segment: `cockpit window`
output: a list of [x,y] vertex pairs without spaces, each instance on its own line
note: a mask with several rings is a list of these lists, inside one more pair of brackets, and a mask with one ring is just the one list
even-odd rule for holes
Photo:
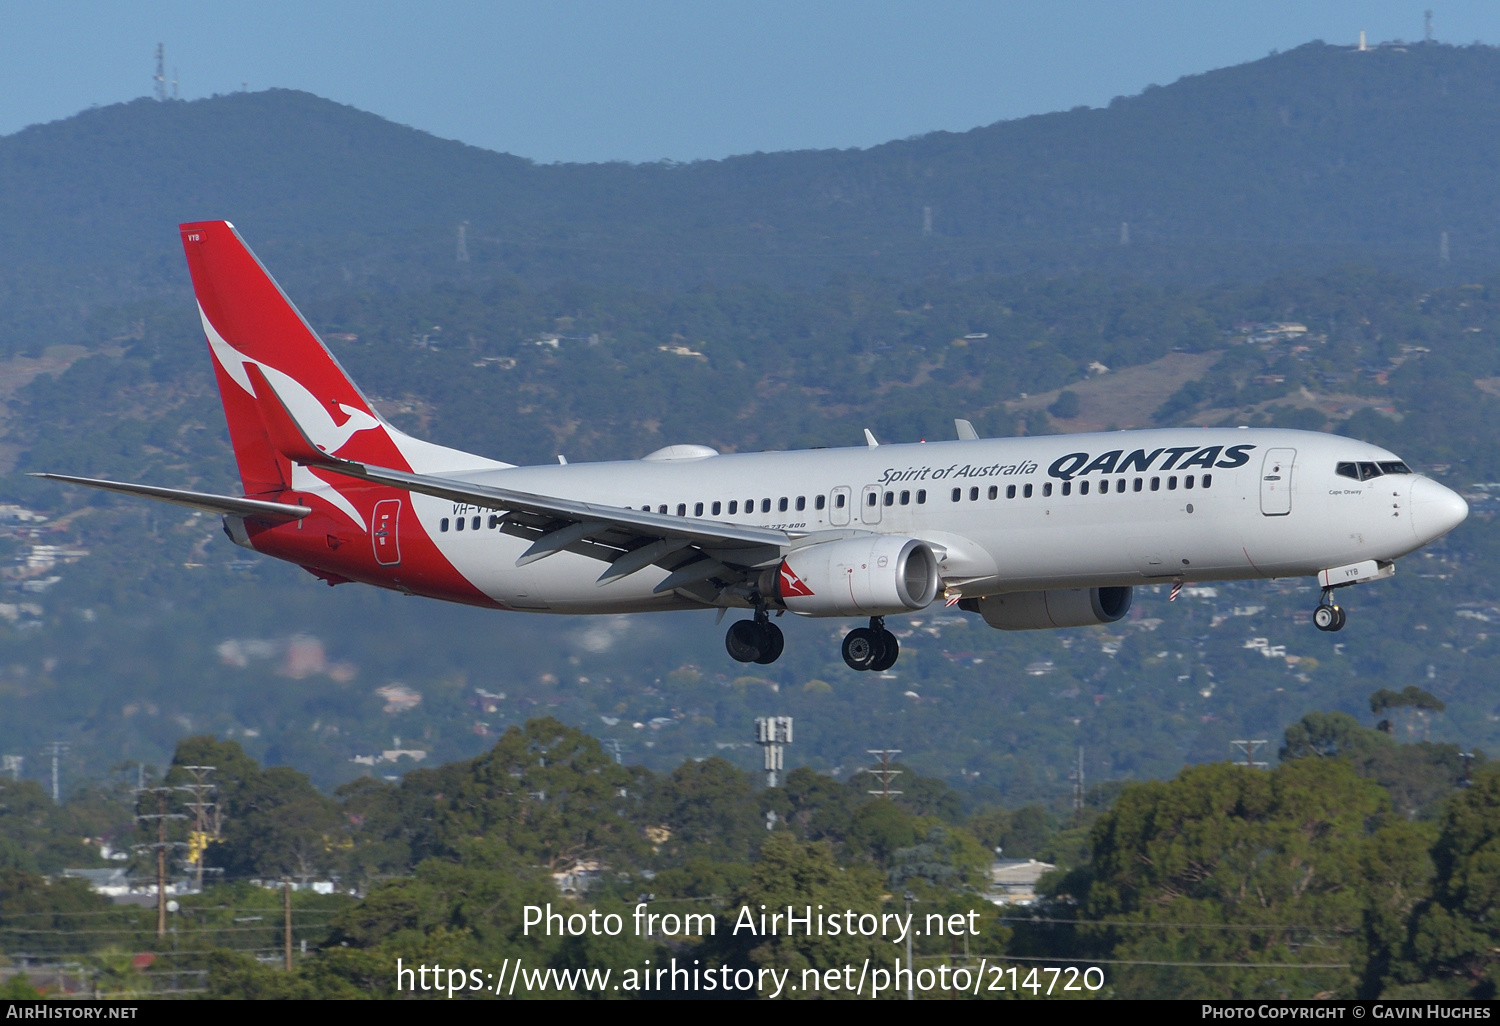
[[1412,473],[1403,462],[1339,462],[1336,466],[1336,474],[1356,480],[1364,481],[1379,477],[1388,473]]

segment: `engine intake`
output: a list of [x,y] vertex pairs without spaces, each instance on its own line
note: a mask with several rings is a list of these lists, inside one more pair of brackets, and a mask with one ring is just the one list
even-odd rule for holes
[[959,604],[962,609],[980,614],[991,627],[1003,630],[1025,630],[1088,626],[1112,623],[1122,619],[1129,611],[1133,598],[1133,587],[1105,587],[1086,589],[1063,589],[1003,594],[962,600]]
[[916,539],[877,535],[820,543],[795,550],[782,561],[776,573],[774,597],[793,612],[817,616],[875,616],[900,614],[922,609],[933,601],[941,586],[937,555],[927,543]]

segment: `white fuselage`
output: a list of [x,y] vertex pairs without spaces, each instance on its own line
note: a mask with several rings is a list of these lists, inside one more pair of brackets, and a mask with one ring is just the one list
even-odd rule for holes
[[[1418,473],[1389,473],[1363,480],[1337,473],[1339,463],[1398,463],[1399,457],[1376,446],[1335,435],[1274,429],[1163,429],[1157,430],[1009,438],[498,469],[449,475],[483,485],[809,535],[855,530],[922,539],[935,547],[948,598],[1051,589],[1314,575],[1324,570],[1369,560],[1392,561],[1452,529],[1468,513],[1461,497]],[[566,550],[519,569],[515,563],[529,542],[497,530],[491,510],[413,493],[413,511],[445,557],[484,594],[510,608],[560,613],[626,612],[702,606],[675,593],[652,594],[667,572],[655,567],[600,586],[601,562]]]

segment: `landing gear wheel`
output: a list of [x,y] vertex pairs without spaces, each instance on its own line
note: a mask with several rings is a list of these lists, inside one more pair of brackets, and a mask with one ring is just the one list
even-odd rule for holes
[[740,620],[731,625],[727,632],[725,642],[728,653],[735,660],[743,663],[756,662],[761,658],[762,633],[754,620]]
[[884,645],[880,633],[868,628],[857,628],[847,633],[842,646],[843,658],[849,667],[857,671],[869,670],[883,655]]
[[1346,614],[1339,605],[1319,605],[1313,613],[1313,623],[1320,631],[1335,632],[1340,630],[1346,625]]
[[759,664],[770,664],[776,661],[784,650],[784,636],[780,629],[774,623],[766,622],[755,625],[758,629],[760,654],[752,661]]
[[883,672],[891,668],[898,659],[900,648],[897,638],[890,631],[882,629],[879,633],[882,650],[880,656],[871,663],[869,669],[876,672]]

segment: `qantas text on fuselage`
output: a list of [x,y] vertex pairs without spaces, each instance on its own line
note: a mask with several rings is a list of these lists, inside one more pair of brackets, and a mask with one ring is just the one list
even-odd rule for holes
[[771,618],[785,613],[868,620],[845,635],[843,657],[853,669],[887,669],[900,651],[883,619],[943,602],[974,612],[999,629],[1055,628],[1114,622],[1127,614],[1136,584],[1317,575],[1324,589],[1312,620],[1323,631],[1344,626],[1334,589],[1392,576],[1395,560],[1453,529],[1468,515],[1463,499],[1380,447],[1328,434],[1270,429],[1174,429],[980,440],[964,421],[957,441],[863,447],[722,455],[702,445],[671,445],[633,461],[520,467],[416,439],[383,421],[227,221],[181,225],[183,245],[243,487],[239,497],[57,474],[41,476],[217,512],[235,544],[299,564],[329,584],[356,582],[495,609],[572,614],[715,608],[750,611],[729,628],[725,647],[735,660],[769,663],[781,654],[784,637]]

